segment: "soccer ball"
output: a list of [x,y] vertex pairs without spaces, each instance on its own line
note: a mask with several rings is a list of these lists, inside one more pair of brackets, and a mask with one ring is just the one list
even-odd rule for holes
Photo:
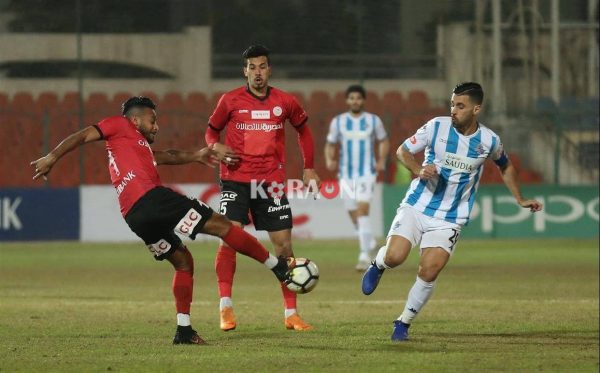
[[289,266],[288,278],[284,281],[288,289],[296,293],[307,293],[313,290],[317,285],[319,278],[319,270],[315,263],[309,259],[303,258],[288,258],[288,268]]

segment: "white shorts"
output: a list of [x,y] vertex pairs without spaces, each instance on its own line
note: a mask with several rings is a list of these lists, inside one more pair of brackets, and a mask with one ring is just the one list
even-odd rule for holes
[[370,203],[373,197],[376,180],[374,176],[373,177],[365,178],[349,180],[345,179],[340,179],[340,192],[346,209],[350,211],[357,209],[357,202],[365,202]]
[[452,255],[456,243],[460,234],[462,226],[458,224],[445,221],[441,219],[430,217],[418,211],[411,206],[403,203],[397,210],[397,213],[392,223],[387,237],[398,235],[408,239],[411,243],[413,248],[420,244],[421,249],[432,247],[440,247]]

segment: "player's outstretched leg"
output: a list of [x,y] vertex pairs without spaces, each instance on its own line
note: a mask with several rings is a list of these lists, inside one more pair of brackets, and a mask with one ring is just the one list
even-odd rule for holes
[[387,246],[382,246],[379,251],[375,258],[365,272],[362,279],[362,290],[363,294],[368,295],[372,294],[376,289],[381,278],[385,270],[390,267],[386,265],[384,261],[385,255],[387,251]]
[[285,281],[288,275],[288,267],[286,259],[282,257],[276,257],[268,252],[260,243],[256,238],[246,232],[241,228],[232,224],[225,216],[215,213],[211,217],[202,228],[202,232],[208,234],[221,238],[229,247],[242,254],[250,257],[263,264],[272,271],[280,282]]
[[413,245],[408,239],[391,231],[390,231],[386,245],[380,248],[374,260],[364,274],[362,281],[362,290],[365,295],[369,295],[374,292],[377,287],[385,269],[393,268],[400,265],[405,261],[409,254]]
[[193,281],[194,267],[193,258],[189,250],[183,245],[181,245],[169,255],[167,259],[172,264],[175,269],[175,273],[173,279],[172,288],[175,299],[177,314],[177,328],[175,336],[173,340],[173,344],[207,344],[192,328],[190,318],[190,312],[193,295]]

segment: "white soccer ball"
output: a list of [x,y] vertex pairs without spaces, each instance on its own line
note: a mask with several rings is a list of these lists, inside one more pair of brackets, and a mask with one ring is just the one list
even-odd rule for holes
[[289,268],[288,277],[284,282],[288,289],[296,293],[307,293],[313,290],[317,285],[319,278],[319,270],[315,263],[309,259],[303,258],[288,258],[288,264]]

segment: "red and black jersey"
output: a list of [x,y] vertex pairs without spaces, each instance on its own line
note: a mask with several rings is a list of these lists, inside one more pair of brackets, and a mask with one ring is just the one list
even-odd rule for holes
[[287,121],[297,129],[304,125],[308,119],[306,114],[293,95],[272,87],[268,87],[265,97],[259,97],[250,92],[248,88],[244,86],[226,93],[222,96],[209,120],[209,127],[218,132],[226,128],[225,144],[231,147],[242,158],[236,166],[227,166],[221,163],[220,170],[221,179],[242,182],[249,182],[253,179],[283,183],[285,179],[285,137],[284,126]]
[[102,137],[106,142],[106,149],[108,153],[108,166],[112,183],[117,192],[121,212],[124,217],[137,200],[150,190],[161,184],[152,150],[146,139],[126,117],[120,116],[115,116],[104,119],[95,125]]

